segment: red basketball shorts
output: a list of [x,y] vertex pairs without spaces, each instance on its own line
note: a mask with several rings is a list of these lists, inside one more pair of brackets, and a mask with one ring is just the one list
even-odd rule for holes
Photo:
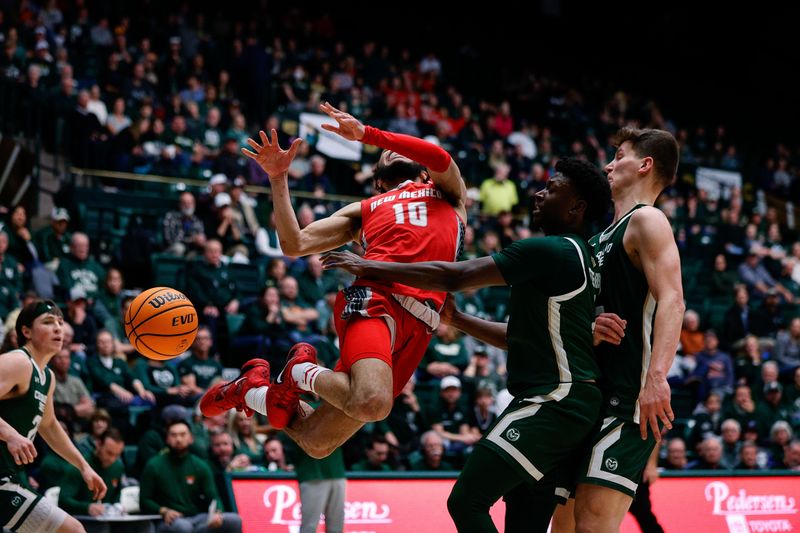
[[430,327],[406,310],[392,295],[370,287],[354,286],[339,292],[334,307],[335,323],[340,342],[340,359],[334,370],[349,373],[353,364],[362,359],[372,358],[384,361],[391,367],[393,376],[393,393],[396,398],[416,370],[424,355],[431,338]]

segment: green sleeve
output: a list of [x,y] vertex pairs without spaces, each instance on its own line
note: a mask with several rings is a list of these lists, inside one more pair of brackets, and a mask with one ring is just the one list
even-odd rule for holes
[[145,467],[140,480],[140,509],[143,514],[158,514],[159,510],[161,506],[155,501],[156,493],[156,489],[158,482],[156,472],[158,471],[155,458],[149,461]]
[[220,499],[217,491],[213,473],[210,467],[199,459],[197,462],[199,472],[202,476],[203,490],[203,494],[207,496],[209,502],[213,499],[217,504],[217,508],[220,510],[224,508],[221,499]]
[[64,294],[68,294],[73,284],[70,274],[74,266],[74,265],[70,257],[65,257],[60,260],[56,275],[59,282],[60,289]]
[[88,509],[92,501],[91,495],[86,488],[79,471],[70,465],[70,467],[66,468],[60,482],[59,506],[67,512],[71,514],[88,514]]
[[177,371],[179,378],[181,378],[187,375],[194,373],[192,366],[191,367],[192,355],[179,363],[177,367]]
[[201,313],[204,308],[211,303],[211,298],[206,289],[206,285],[211,283],[211,279],[206,274],[207,270],[204,265],[198,262],[189,265],[186,278],[187,286],[187,294],[195,306]]
[[515,242],[492,256],[507,284],[512,285],[530,282],[546,295],[564,294],[580,287],[584,281],[584,273],[581,267],[581,258],[574,244],[564,237],[555,236],[549,237],[530,238]]

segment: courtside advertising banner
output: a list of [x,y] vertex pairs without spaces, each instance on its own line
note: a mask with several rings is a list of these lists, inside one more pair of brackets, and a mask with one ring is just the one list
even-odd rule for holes
[[[744,533],[800,532],[798,505],[800,498],[800,477],[767,477],[661,478],[651,488],[653,509],[665,532]],[[455,479],[384,479],[348,479],[345,509],[345,533],[426,532],[456,532],[446,509],[446,501]],[[300,527],[301,505],[297,481],[290,479],[248,479],[232,479],[233,492],[239,512],[243,520],[244,533],[297,533]],[[498,530],[502,531],[504,506],[501,500],[492,508],[491,513]],[[639,533],[640,529],[632,516],[627,515],[620,530],[624,533]],[[325,531],[321,523],[319,532]]]

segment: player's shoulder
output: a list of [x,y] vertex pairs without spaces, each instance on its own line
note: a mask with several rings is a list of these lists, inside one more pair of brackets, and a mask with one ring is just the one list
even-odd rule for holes
[[643,206],[635,211],[632,215],[629,224],[634,233],[641,233],[650,237],[662,234],[668,232],[671,236],[672,232],[670,223],[664,212],[659,209],[652,206]]
[[16,349],[0,354],[0,367],[4,371],[12,371],[16,369],[30,369],[31,365],[30,358],[26,353],[19,349]]

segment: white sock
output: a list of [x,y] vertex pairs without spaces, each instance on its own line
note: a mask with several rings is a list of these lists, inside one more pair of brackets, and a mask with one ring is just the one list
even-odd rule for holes
[[300,389],[307,391],[315,392],[315,381],[319,375],[325,372],[330,372],[331,370],[312,363],[301,363],[293,366],[292,369],[292,377],[295,381]]
[[245,395],[245,399],[246,405],[250,408],[263,415],[267,416],[266,402],[267,386],[261,386],[263,387],[253,388],[247,391]]

